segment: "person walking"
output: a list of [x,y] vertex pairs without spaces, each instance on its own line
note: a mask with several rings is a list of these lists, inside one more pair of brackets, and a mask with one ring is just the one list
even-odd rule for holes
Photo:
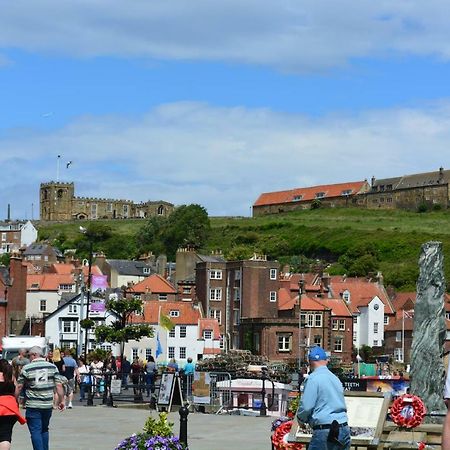
[[43,351],[41,347],[35,346],[29,350],[30,363],[23,367],[22,371],[18,379],[15,394],[17,399],[22,388],[26,387],[26,398],[25,402],[26,410],[26,418],[32,442],[33,450],[48,450],[49,446],[49,424],[53,409],[53,396],[55,389],[58,395],[58,409],[63,411],[65,407],[64,398],[64,393],[59,372],[56,366],[43,358]]
[[64,366],[64,372],[62,373],[67,379],[67,383],[65,384],[66,398],[68,402],[67,408],[72,409],[73,406],[72,403],[75,387],[75,377],[79,382],[80,376],[78,371],[78,367],[77,363],[70,353],[67,353],[67,355],[64,354],[63,358],[62,358]]
[[18,405],[15,396],[15,387],[13,373],[13,369],[6,359],[0,359],[0,450],[8,450],[11,448],[12,432],[14,426],[17,421],[22,424],[27,423],[20,413]]
[[122,380],[122,386],[124,387],[124,391],[128,389],[128,378],[131,371],[131,363],[128,361],[126,356],[123,356],[123,358],[121,362]]
[[150,355],[148,361],[145,366],[145,377],[146,387],[147,397],[149,397],[150,393],[154,393],[155,389],[155,375],[157,371],[156,364],[153,356]]
[[308,356],[310,367],[312,371],[304,384],[304,390],[297,413],[298,420],[303,423],[307,423],[313,428],[313,434],[308,449],[313,450],[348,450],[350,446],[350,430],[348,426],[348,421],[342,383],[327,367],[328,357],[324,349],[318,346],[311,349]]
[[92,378],[90,374],[90,369],[83,358],[81,356],[78,361],[78,371],[80,379],[79,383],[80,389],[80,396],[79,401],[82,402],[85,400],[85,396],[89,389],[91,389],[92,383]]

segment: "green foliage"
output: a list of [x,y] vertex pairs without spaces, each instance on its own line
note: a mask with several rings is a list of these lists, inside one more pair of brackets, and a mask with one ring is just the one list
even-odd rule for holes
[[132,299],[120,298],[116,300],[110,300],[106,303],[106,307],[109,312],[114,313],[117,319],[109,325],[99,325],[95,330],[97,340],[101,342],[120,343],[123,349],[123,345],[130,340],[135,340],[139,341],[142,337],[149,337],[153,336],[153,327],[146,324],[138,324],[130,323],[131,317],[136,313],[141,313],[143,306],[142,301],[137,299]]
[[428,205],[425,203],[421,203],[417,208],[417,212],[422,213],[424,213],[428,211]]
[[368,362],[371,358],[373,354],[373,348],[367,345],[362,345],[359,350],[359,353],[364,362]]
[[0,256],[0,265],[3,266],[9,266],[10,258],[10,254],[6,253],[1,255]]
[[87,329],[92,328],[95,324],[94,320],[90,319],[83,319],[81,320],[80,321],[80,327],[84,329]]
[[300,400],[300,395],[289,401],[288,411],[292,412],[294,415],[298,409],[299,404]]
[[176,252],[179,247],[186,246],[192,247],[197,249],[204,245],[209,234],[210,230],[210,223],[206,209],[196,204],[178,206],[175,210],[168,218],[158,217],[152,217],[147,222],[139,231],[136,236],[136,240],[140,251],[151,251],[156,254],[164,253],[170,258],[174,259]]
[[322,202],[318,199],[314,199],[311,204],[310,208],[313,210],[318,209],[322,207]]
[[173,423],[169,422],[167,418],[167,413],[161,412],[159,415],[159,419],[157,420],[152,417],[149,417],[144,424],[143,431],[151,436],[161,436],[166,437],[173,436]]
[[102,361],[103,361],[107,358],[108,354],[108,352],[107,351],[100,348],[98,348],[93,350],[88,353],[87,358],[88,362],[91,362],[95,360]]

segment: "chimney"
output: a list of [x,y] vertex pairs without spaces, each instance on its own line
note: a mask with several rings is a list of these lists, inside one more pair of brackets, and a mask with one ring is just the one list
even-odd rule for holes
[[375,176],[372,176],[371,181],[371,186],[374,187],[376,179]]
[[441,182],[443,180],[444,176],[444,168],[441,166],[439,169],[439,182]]
[[10,222],[11,218],[11,207],[9,203],[8,202],[7,209],[7,222]]
[[325,291],[329,290],[331,278],[329,274],[328,273],[324,273],[322,277],[322,282],[323,290]]

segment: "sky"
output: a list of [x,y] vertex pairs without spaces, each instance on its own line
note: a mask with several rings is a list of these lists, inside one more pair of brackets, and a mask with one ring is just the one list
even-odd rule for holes
[[0,219],[6,217],[9,202],[13,218],[39,218],[39,184],[57,179],[57,156],[61,155],[59,181],[74,181],[77,196],[124,198],[136,201],[165,200],[177,205],[196,203],[205,207],[211,215],[250,215],[251,207],[261,192],[401,175],[449,168],[450,150],[450,3],[442,0],[416,1],[293,0],[153,1],[113,2],[102,0],[80,0],[76,2],[0,0]]

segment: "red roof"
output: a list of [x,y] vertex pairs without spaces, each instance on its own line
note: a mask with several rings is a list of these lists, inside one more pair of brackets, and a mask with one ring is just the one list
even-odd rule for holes
[[168,281],[156,273],[146,278],[142,281],[136,284],[129,289],[130,292],[139,293],[146,294],[144,293],[167,294],[176,294],[177,292],[176,288]]
[[[160,313],[169,317],[174,324],[179,325],[197,325],[199,320],[201,317],[201,313],[199,309],[195,308],[190,302],[174,301],[166,301],[162,302],[154,301],[144,301],[144,311],[143,315],[137,315],[133,317],[132,321],[136,323],[145,323],[157,326],[159,322],[159,315]],[[170,313],[172,311],[178,311],[179,313],[178,317],[172,317]]]
[[329,298],[324,297],[322,298],[318,298],[315,300],[321,303],[332,311],[332,316],[349,317],[353,316],[348,307],[346,303],[343,299]]
[[43,274],[27,274],[27,290],[46,291],[58,291],[60,285],[71,285],[75,284],[72,274],[63,274],[63,275],[52,273],[47,273]]
[[253,206],[260,206],[296,202],[311,201],[316,198],[316,194],[321,193],[325,194],[321,198],[343,197],[344,193],[350,191],[350,196],[358,193],[367,185],[367,181],[359,181],[357,182],[342,183],[329,185],[324,185],[302,188],[298,188],[290,190],[264,193],[259,196]]
[[199,321],[199,338],[203,338],[203,331],[206,330],[211,330],[214,338],[215,340],[219,340],[220,338],[220,331],[219,324],[217,319],[209,318],[201,318]]
[[72,264],[62,263],[58,263],[60,264],[52,264],[51,269],[52,272],[59,274],[70,274],[74,272],[75,266]]
[[349,310],[353,313],[358,312],[360,307],[366,307],[373,299],[376,295],[383,303],[385,308],[385,313],[389,314],[393,314],[394,312],[392,305],[383,286],[375,282],[370,282],[366,280],[355,278],[346,278],[345,281],[338,282],[334,281],[334,276],[330,285],[334,297],[342,296],[345,291],[350,292],[350,300],[348,303]]

